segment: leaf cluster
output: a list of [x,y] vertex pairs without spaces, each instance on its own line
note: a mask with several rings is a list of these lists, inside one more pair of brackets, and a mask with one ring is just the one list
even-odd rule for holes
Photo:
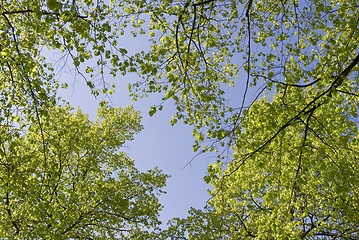
[[161,206],[158,201],[157,197],[165,183],[167,176],[157,169],[142,173],[136,169],[133,161],[121,149],[125,142],[132,140],[134,134],[142,130],[139,113],[134,111],[131,106],[124,108],[112,108],[106,105],[98,109],[98,118],[95,122],[89,121],[87,116],[79,110],[75,112],[67,105],[62,107],[58,106],[51,109],[51,114],[41,117],[41,129],[37,120],[29,122],[26,130],[16,134],[16,129],[9,130],[3,127],[1,136],[9,136],[1,139],[1,166],[0,175],[2,189],[0,193],[2,201],[0,205],[1,219],[0,235],[4,237],[19,239],[49,238],[54,239],[120,239],[140,235],[146,236],[146,229],[156,228],[159,223],[158,216]]

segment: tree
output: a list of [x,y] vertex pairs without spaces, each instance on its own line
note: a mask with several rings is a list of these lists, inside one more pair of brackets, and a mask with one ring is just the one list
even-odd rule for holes
[[[194,150],[216,150],[216,143],[232,148],[234,152],[227,165],[222,160],[208,167],[209,173],[204,179],[215,188],[206,211],[192,210],[188,219],[174,220],[168,234],[174,238],[184,238],[187,233],[190,239],[246,238],[269,239],[312,239],[316,237],[350,239],[358,239],[358,160],[357,156],[358,126],[358,69],[359,57],[358,2],[349,1],[211,1],[165,1],[152,15],[150,27],[155,45],[150,53],[144,56],[141,74],[145,74],[145,81],[133,86],[134,94],[166,91],[163,100],[173,99],[177,107],[173,123],[180,119],[193,126],[196,139]],[[234,106],[227,105],[226,84],[239,84],[243,78],[244,97],[241,103]],[[259,86],[258,95],[248,105],[245,99],[249,88]],[[247,74],[238,79],[237,75],[242,68]],[[151,113],[157,111],[155,105]],[[204,143],[206,139],[213,142]]]
[[150,170],[144,173],[140,172],[135,168],[133,160],[120,150],[125,142],[133,139],[133,135],[142,129],[139,113],[134,111],[131,105],[123,109],[114,108],[104,105],[98,109],[98,119],[94,122],[88,120],[88,116],[65,105],[51,108],[49,116],[41,116],[41,126],[36,119],[29,120],[23,130],[6,128],[2,122],[0,140],[1,167],[0,174],[1,188],[0,192],[1,200],[0,208],[1,216],[0,236],[11,239],[121,239],[128,238],[144,239],[153,238],[152,234],[159,224],[158,215],[162,207],[159,203],[157,197],[165,183],[167,176],[157,169]]
[[[274,95],[273,99],[264,98],[253,104],[242,123],[243,131],[237,131],[238,138],[232,162],[225,167],[215,164],[209,166],[209,174],[206,179],[214,189],[211,193],[212,197],[206,211],[192,210],[186,219],[177,219],[172,222],[172,226],[168,232],[169,236],[180,235],[184,240],[187,232],[190,239],[330,239],[357,239],[359,235],[358,229],[359,219],[359,201],[358,182],[359,178],[357,110],[343,111],[343,105],[336,104],[343,97],[339,94],[330,96],[330,103],[315,106],[297,117],[289,124],[287,119],[296,113],[295,109],[304,107],[296,105],[298,100],[311,99],[310,91],[316,89],[312,86],[307,92],[287,90]],[[347,98],[346,105],[357,104],[357,98]]]
[[[313,238],[317,237],[351,239],[358,238],[358,174],[357,146],[358,76],[359,3],[355,1],[318,1],[192,0],[141,1],[135,0],[117,1],[70,1],[32,1],[8,1],[1,6],[1,35],[5,42],[1,46],[2,75],[1,81],[3,105],[1,115],[5,119],[20,121],[27,116],[33,117],[41,127],[40,117],[47,117],[48,108],[43,105],[53,102],[58,82],[54,81],[53,69],[42,57],[40,44],[51,49],[59,50],[73,61],[76,71],[85,79],[96,96],[101,89],[106,93],[111,86],[103,77],[106,69],[115,76],[116,73],[137,72],[144,80],[129,86],[134,99],[153,93],[163,93],[163,101],[172,99],[176,106],[172,124],[179,120],[194,126],[193,135],[197,137],[193,150],[208,151],[221,151],[224,147],[230,155],[219,154],[217,163],[210,165],[205,180],[214,187],[209,205],[204,211],[191,210],[189,218],[174,220],[165,235],[186,239],[185,233],[191,238]],[[127,51],[117,46],[117,38],[128,29],[129,23],[133,35],[148,33],[152,44],[151,51],[128,56]],[[228,86],[242,85],[244,93],[241,103],[231,104],[226,90]],[[246,99],[250,88],[258,90],[253,102]],[[82,63],[92,58],[97,60],[95,67],[88,67]],[[150,116],[163,107],[161,103],[150,108]],[[28,110],[22,115],[13,114],[16,108]]]
[[[338,1],[240,1],[212,0],[206,1],[187,1],[165,1],[146,5],[146,9],[151,9],[150,35],[154,44],[150,53],[145,53],[141,56],[143,63],[138,66],[145,81],[133,85],[131,89],[135,98],[153,92],[165,91],[163,101],[173,99],[177,107],[172,123],[180,120],[193,126],[196,137],[195,151],[201,148],[201,142],[206,140],[215,141],[212,146],[219,142],[226,143],[229,147],[235,145],[236,138],[235,129],[240,128],[240,123],[251,103],[247,98],[249,87],[255,88],[258,94],[252,98],[257,100],[263,92],[294,88],[306,88],[317,85],[318,98],[309,105],[316,105],[323,97],[319,91],[326,92],[334,88],[344,94],[352,96],[356,88],[343,79],[350,76],[355,81],[358,62],[357,52],[358,16],[356,2]],[[229,97],[227,93],[228,86],[238,85],[243,87],[243,101],[239,103],[228,103]],[[160,106],[153,106],[151,114],[155,112]],[[203,150],[213,149],[206,143]],[[297,104],[305,106],[306,102],[301,102]]]
[[[1,77],[1,114],[7,117],[12,117],[11,109],[17,108],[24,114],[32,115],[34,112],[38,115],[46,114],[46,108],[41,107],[47,104],[53,105],[57,102],[56,95],[58,87],[66,87],[70,82],[59,78],[59,73],[63,70],[71,70],[85,81],[96,97],[101,93],[112,93],[114,85],[105,80],[104,74],[110,73],[115,76],[117,72],[125,73],[129,69],[133,71],[131,60],[127,55],[126,49],[118,47],[118,39],[128,24],[125,13],[131,10],[131,6],[123,7],[122,3],[116,4],[117,1],[96,1],[88,0],[84,1],[32,0],[11,0],[2,2],[0,8],[0,36],[2,41],[0,45]],[[51,56],[55,54],[59,56],[57,60],[51,62]]]
[[[358,109],[359,105],[358,84],[359,54],[358,50],[359,24],[358,2],[336,1],[214,1],[189,1],[170,5],[175,13],[166,21],[161,19],[156,22],[164,35],[153,49],[151,56],[167,60],[157,74],[148,74],[149,84],[148,92],[166,90],[165,99],[173,98],[177,106],[176,118],[195,126],[194,134],[197,138],[195,150],[199,149],[205,139],[212,140],[212,144],[203,146],[203,151],[214,150],[215,142],[232,148],[234,152],[227,164],[223,161],[210,165],[205,179],[213,188],[207,208],[203,211],[192,209],[188,218],[172,220],[166,236],[182,239],[312,239],[320,237],[327,239],[357,239],[359,234],[358,195]],[[241,65],[233,58],[240,55],[244,58],[242,65],[247,74],[244,78],[244,101],[235,107],[227,106],[224,84],[233,82],[241,84],[236,75]],[[248,87],[255,87],[263,82],[254,101],[246,105],[245,99]],[[161,82],[166,76],[167,82]]]
[[[104,1],[12,0],[0,2],[0,59],[1,63],[0,78],[0,140],[1,220],[0,237],[15,239],[109,239],[122,238],[151,239],[159,224],[158,213],[161,207],[156,196],[160,193],[167,177],[156,169],[143,173],[136,169],[132,160],[120,149],[124,142],[132,139],[134,134],[141,130],[139,114],[129,106],[122,110],[108,107],[105,103],[99,110],[99,119],[95,122],[88,121],[87,116],[78,111],[72,114],[72,109],[68,106],[61,107],[57,91],[59,87],[65,87],[69,83],[58,78],[60,70],[68,67],[85,80],[96,97],[101,92],[111,94],[115,85],[103,80],[107,67],[111,66],[110,73],[115,76],[118,71],[124,73],[132,66],[126,50],[117,46],[118,37],[128,22],[124,19],[125,11],[121,12],[121,4],[116,5],[116,1]],[[58,62],[50,62],[52,53],[61,55]]]

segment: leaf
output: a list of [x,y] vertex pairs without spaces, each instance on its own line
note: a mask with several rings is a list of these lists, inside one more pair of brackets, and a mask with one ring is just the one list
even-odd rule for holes
[[47,1],[47,5],[49,9],[49,10],[56,11],[60,10],[62,7],[62,3],[57,0],[45,0]]

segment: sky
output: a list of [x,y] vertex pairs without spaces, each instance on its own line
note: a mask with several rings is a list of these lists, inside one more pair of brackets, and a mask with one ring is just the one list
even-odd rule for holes
[[[151,117],[148,114],[150,107],[161,102],[161,96],[154,94],[146,98],[140,99],[134,103],[129,96],[127,85],[129,81],[134,82],[138,77],[134,75],[127,75],[114,78],[111,76],[106,76],[106,81],[116,83],[116,87],[115,94],[110,99],[104,98],[106,100],[110,100],[110,104],[114,107],[122,107],[132,104],[136,110],[141,112],[142,119],[141,123],[144,127],[143,131],[136,135],[133,141],[126,143],[123,151],[128,153],[131,158],[135,160],[135,165],[139,170],[144,171],[157,167],[170,176],[164,189],[167,193],[159,197],[160,202],[164,207],[160,215],[160,219],[164,224],[170,219],[174,217],[185,217],[190,207],[203,208],[210,196],[207,192],[207,186],[203,179],[206,173],[207,167],[210,163],[216,161],[215,153],[203,154],[197,156],[192,150],[192,146],[194,142],[192,135],[192,128],[180,122],[173,126],[170,123],[171,117],[175,111],[174,104],[168,100],[164,105],[164,108]],[[68,88],[59,90],[58,95],[70,103],[75,108],[79,107],[83,112],[88,114],[91,120],[96,120],[96,113],[101,96],[96,99],[92,94],[82,78],[75,79],[73,71],[63,72],[59,75],[60,81],[66,79],[69,84]],[[142,51],[138,46],[145,47],[148,41],[144,38],[139,38],[131,39],[125,38],[121,46],[132,52]],[[56,61],[56,55],[52,55],[51,59]]]
[[[207,153],[198,155],[192,151],[192,146],[194,142],[194,137],[192,137],[192,127],[179,122],[173,126],[170,123],[171,118],[175,111],[174,103],[170,101],[165,102],[163,110],[158,112],[151,117],[148,114],[150,107],[161,102],[161,98],[159,94],[154,94],[134,102],[129,96],[126,78],[137,78],[134,76],[127,76],[114,79],[109,76],[109,81],[119,82],[116,89],[115,94],[111,96],[110,102],[113,107],[122,107],[132,104],[136,110],[141,112],[142,119],[141,123],[144,128],[139,134],[135,135],[134,140],[126,143],[123,151],[128,153],[131,158],[135,160],[135,165],[139,170],[144,171],[157,167],[170,176],[164,189],[167,192],[159,197],[160,202],[164,207],[160,214],[160,219],[164,228],[168,220],[174,217],[183,218],[187,216],[187,211],[192,207],[202,210],[210,196],[207,191],[208,185],[204,182],[203,178],[206,174],[208,165],[217,161],[216,153]],[[83,112],[89,114],[90,119],[96,120],[96,113],[101,97],[95,98],[90,92],[84,81],[79,80],[72,86],[65,90],[59,90],[59,96],[68,101],[74,108],[80,107]],[[236,101],[240,104],[244,89],[240,89],[241,83],[237,88],[227,89],[232,102]],[[251,89],[248,95],[248,101],[253,100],[254,93]],[[247,77],[243,75],[241,79],[244,81]]]
[[[151,106],[161,103],[161,94],[152,94],[146,98],[140,99],[134,103],[129,96],[127,84],[139,80],[137,76],[133,74],[124,76],[119,76],[115,78],[109,75],[104,79],[109,83],[116,82],[116,87],[115,94],[111,96],[110,102],[113,107],[122,107],[132,104],[136,110],[140,111],[143,118],[141,123],[145,127],[140,133],[136,135],[133,141],[126,143],[123,151],[129,153],[129,156],[135,160],[135,165],[139,170],[144,171],[157,167],[170,176],[164,189],[167,193],[159,197],[160,202],[164,207],[160,215],[160,219],[164,226],[167,221],[174,217],[178,217],[182,218],[186,216],[188,211],[191,207],[198,208],[203,208],[210,197],[207,191],[208,186],[203,179],[207,171],[207,166],[216,161],[216,153],[207,153],[198,155],[192,151],[192,146],[194,142],[192,135],[192,127],[179,122],[172,127],[170,121],[175,112],[175,108],[173,102],[169,101],[165,102],[163,110],[158,112],[151,117],[148,113]],[[74,108],[80,107],[83,112],[89,114],[91,120],[96,120],[96,113],[101,97],[100,95],[97,99],[90,93],[90,89],[86,86],[85,81],[79,78],[76,81],[72,71],[59,73],[60,81],[66,79],[69,84],[68,90],[61,89],[58,93],[62,98],[68,101]],[[120,47],[127,49],[130,55],[143,50],[148,50],[150,45],[146,36],[142,36],[134,38],[125,34],[125,36],[119,40]],[[244,72],[239,78],[237,87],[233,88],[225,88],[231,101],[235,106],[240,106],[242,102],[243,89],[247,76]],[[248,101],[253,100],[254,91],[250,90]],[[56,61],[56,55],[52,55],[52,59]],[[88,65],[94,65],[89,62]],[[86,64],[82,67],[86,68]],[[71,64],[70,61],[66,64]]]
[[[133,141],[126,143],[123,151],[128,153],[130,157],[134,159],[136,167],[141,171],[145,171],[157,167],[170,176],[164,189],[168,193],[159,197],[161,204],[165,207],[162,211],[160,220],[165,223],[173,217],[185,217],[187,211],[190,207],[203,208],[210,195],[206,192],[207,186],[203,180],[208,165],[216,160],[213,153],[209,154],[202,154],[196,157],[196,153],[192,152],[192,145],[194,142],[192,135],[192,128],[181,123],[171,126],[170,121],[174,112],[174,108],[173,104],[166,104],[163,110],[150,117],[148,113],[151,106],[160,101],[159,97],[153,96],[143,99],[137,102],[133,102],[128,95],[127,87],[125,86],[115,92],[111,99],[111,105],[114,107],[123,107],[127,105],[132,104],[136,110],[140,110],[142,118],[141,124],[145,127],[140,133],[136,135]],[[90,92],[87,86],[81,82],[76,82],[74,88],[70,87],[66,90],[61,90],[59,94],[62,98],[70,102],[73,107],[80,107],[83,112],[89,114],[91,120],[95,120],[98,104],[101,98],[96,99]]]

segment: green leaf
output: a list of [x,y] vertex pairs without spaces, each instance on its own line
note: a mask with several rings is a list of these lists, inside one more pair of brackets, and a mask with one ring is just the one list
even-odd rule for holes
[[47,5],[49,9],[50,10],[57,11],[61,9],[62,7],[62,3],[57,0],[47,0]]

